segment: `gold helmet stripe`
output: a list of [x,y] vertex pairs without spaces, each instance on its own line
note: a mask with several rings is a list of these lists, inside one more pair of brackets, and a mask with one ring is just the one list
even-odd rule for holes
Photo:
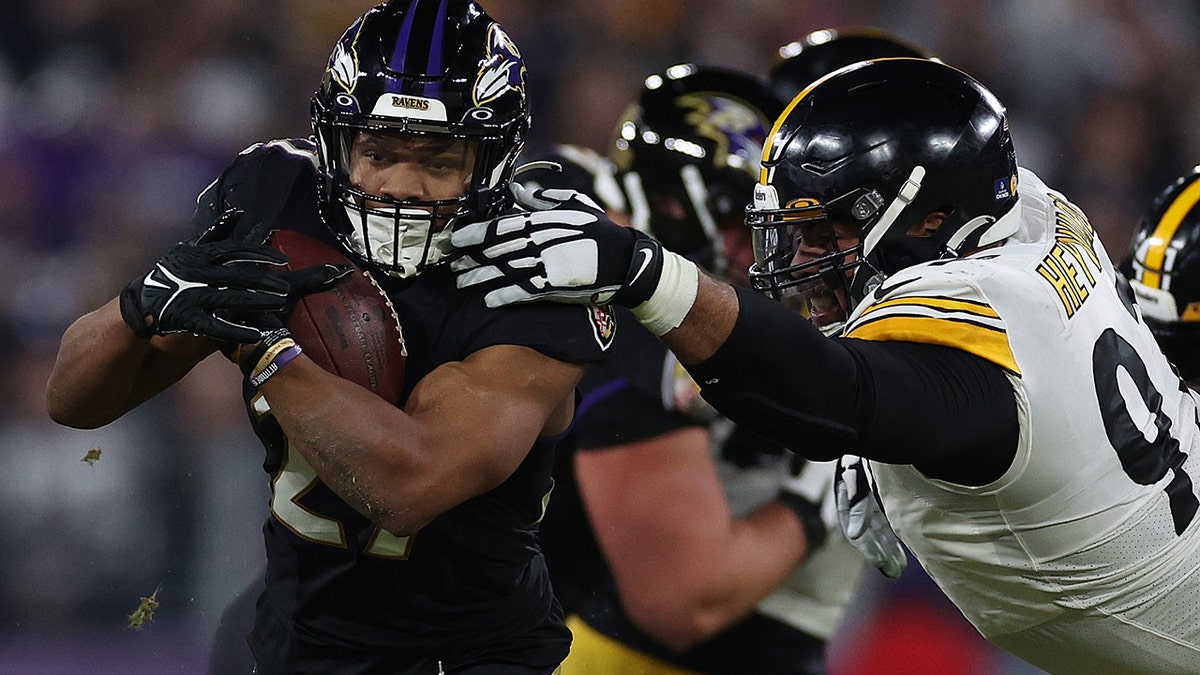
[[876,62],[896,60],[929,60],[910,57],[882,57],[849,65],[826,74],[811,83],[795,96],[776,120],[767,138],[763,148],[759,182],[765,185],[769,184],[767,162],[771,158],[774,144],[783,122],[788,118],[794,108],[817,86],[833,74],[846,69],[856,69]]
[[1164,267],[1166,252],[1183,221],[1200,200],[1200,180],[1193,180],[1169,206],[1160,220],[1150,238],[1150,243],[1143,261],[1144,271],[1141,282],[1149,288],[1162,288],[1162,279],[1166,271]]
[[773,145],[781,127],[792,111],[809,92],[820,82],[826,78],[822,77],[810,84],[794,97],[781,114],[775,120],[771,130],[767,137],[763,147],[759,182],[764,185],[769,184],[767,163],[772,154]]

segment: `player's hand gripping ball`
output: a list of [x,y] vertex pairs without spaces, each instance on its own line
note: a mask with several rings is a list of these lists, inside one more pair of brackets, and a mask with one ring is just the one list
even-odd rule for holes
[[306,355],[326,370],[369,389],[393,404],[399,404],[402,398],[407,354],[399,319],[389,299],[368,272],[359,268],[337,249],[313,238],[293,231],[281,230],[272,234],[269,244],[287,256],[289,269],[298,269],[321,264],[349,265],[354,272],[328,290],[307,295],[298,300],[285,325]]

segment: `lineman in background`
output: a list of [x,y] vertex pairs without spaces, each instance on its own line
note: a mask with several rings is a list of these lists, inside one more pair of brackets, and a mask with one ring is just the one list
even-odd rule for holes
[[[831,483],[831,463],[793,463],[783,447],[720,418],[699,398],[697,386],[663,345],[621,308],[610,361],[590,367],[579,387],[583,398],[567,442],[558,448],[555,491],[540,531],[555,590],[568,614],[575,641],[563,669],[572,673],[824,673],[824,643],[837,626],[863,568],[861,557],[839,536],[828,497],[823,522],[818,511]],[[680,65],[648,78],[640,97],[618,124],[609,162],[595,153],[561,145],[542,157],[564,164],[564,172],[528,171],[517,177],[527,187],[572,188],[596,196],[610,214],[622,217],[700,265],[745,286],[752,253],[743,211],[756,174],[766,129],[782,107],[756,77],[720,69]]]
[[821,77],[847,65],[876,58],[908,57],[915,58],[935,58],[927,50],[879,28],[863,26],[821,29],[810,33],[799,40],[785,44],[777,50],[778,57],[767,73],[768,84],[777,96],[786,103],[807,86]]

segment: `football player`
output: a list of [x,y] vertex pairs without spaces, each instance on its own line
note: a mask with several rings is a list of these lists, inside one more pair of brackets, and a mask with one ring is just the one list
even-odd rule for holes
[[1136,296],[1143,320],[1149,327],[1168,358],[1192,388],[1200,387],[1200,207],[1200,165],[1179,178],[1159,194],[1135,227],[1128,256],[1121,266]]
[[[173,248],[110,303],[80,318],[67,330],[48,387],[48,412],[57,422],[87,429],[108,423],[174,383],[198,362],[221,348],[244,369],[247,413],[267,452],[265,465],[273,486],[272,511],[264,527],[268,563],[266,586],[249,640],[258,673],[550,673],[566,656],[571,638],[553,594],[534,532],[551,485],[552,439],[572,421],[576,385],[587,363],[601,358],[611,321],[605,312],[547,304],[500,312],[488,310],[480,294],[458,290],[447,266],[450,230],[458,220],[494,217],[510,207],[509,181],[529,123],[525,65],[513,40],[477,3],[467,0],[390,0],[366,12],[338,39],[310,108],[315,139],[284,139],[257,144],[241,153],[200,196],[194,224],[203,234]],[[397,313],[407,350],[401,407],[316,365],[283,327],[287,306],[301,295],[333,284],[347,268],[329,265],[280,276],[270,270],[285,260],[261,242],[275,228],[296,231],[338,248],[375,278]]]
[[[935,58],[931,52],[878,28],[867,25],[816,30],[796,41],[781,46],[778,50],[778,57],[768,70],[767,81],[778,97],[787,102],[821,77],[847,65],[878,58]],[[843,283],[816,278],[797,286],[796,291],[778,298],[807,316],[828,335],[835,335],[843,328],[846,317]],[[827,252],[833,261],[857,238],[858,232],[843,225],[812,231],[804,243],[816,252]],[[824,270],[825,275],[831,274],[827,265],[813,264],[813,270]]]
[[[494,306],[536,299],[620,303],[670,347],[701,385],[704,398],[725,415],[818,461],[851,452],[867,458],[892,526],[932,578],[986,639],[1047,672],[1200,673],[1200,517],[1198,396],[1183,384],[1153,339],[1083,212],[1016,162],[1007,117],[997,97],[970,76],[936,60],[897,58],[854,64],[829,75],[795,98],[772,129],[750,213],[760,286],[782,295],[815,271],[804,237],[839,225],[859,234],[851,246],[819,267],[854,270],[845,295],[849,317],[841,337],[831,338],[779,303],[717,281],[648,236],[604,222],[560,223],[556,232],[499,233],[490,221],[459,228],[452,237],[464,256],[459,284],[483,287]],[[583,250],[582,241],[593,253],[564,271],[554,253],[561,245]],[[536,255],[545,267],[527,266]]]
[[[556,458],[556,488],[541,529],[544,551],[557,596],[565,607],[575,639],[563,669],[573,673],[824,673],[825,647],[851,599],[864,562],[839,534],[832,507],[830,463],[792,462],[783,447],[720,418],[698,397],[698,387],[661,342],[620,310],[610,360],[590,367],[579,387],[583,399],[572,429]],[[713,273],[744,286],[753,256],[743,210],[756,178],[766,131],[783,106],[756,77],[727,69],[681,64],[652,75],[618,124],[608,158],[575,147],[560,147],[543,156],[565,167],[560,173],[534,169],[517,177],[525,187],[559,188],[541,193],[549,197],[569,188],[596,195],[610,216],[616,215]]]

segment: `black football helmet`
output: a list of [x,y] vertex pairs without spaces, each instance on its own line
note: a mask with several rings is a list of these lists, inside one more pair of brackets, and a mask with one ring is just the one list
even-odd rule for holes
[[[487,218],[499,213],[511,199],[506,189],[530,122],[526,90],[526,68],[519,51],[507,34],[477,3],[467,0],[391,0],[369,10],[347,29],[333,50],[320,88],[312,98],[311,117],[318,144],[325,216],[343,244],[377,268],[395,276],[410,276],[441,260],[449,250],[449,231],[455,217]],[[350,181],[348,159],[353,140],[362,132],[390,132],[445,139],[464,139],[475,153],[474,167],[461,198],[434,200],[398,199],[366,193]]]
[[873,59],[897,57],[934,58],[932,53],[878,28],[862,26],[824,29],[811,32],[800,40],[783,45],[778,50],[778,55],[767,76],[768,84],[778,97],[787,103],[807,86],[825,75],[850,64]]
[[744,227],[744,210],[759,170],[760,153],[770,126],[784,107],[759,78],[738,71],[680,63],[647,78],[637,100],[627,109],[618,125],[609,154],[626,197],[633,227],[650,233],[666,247],[720,275],[724,270],[721,227]]
[[1167,357],[1172,361],[1185,379],[1194,380],[1200,376],[1200,166],[1196,166],[1167,187],[1152,203],[1135,228],[1128,256],[1121,267],[1132,287],[1144,320],[1152,331]]
[[[756,262],[751,271],[752,287],[780,300],[793,293],[807,293],[822,285],[840,293],[846,313],[885,277],[915,264],[952,256],[1005,239],[1018,229],[1017,166],[1004,108],[992,93],[968,75],[939,61],[909,58],[890,58],[857,63],[834,72],[798,96],[775,125],[763,155],[763,171],[746,218],[753,233]],[[797,248],[816,230],[820,242],[836,241],[834,224],[857,231],[857,245],[840,250],[836,245],[814,259],[797,259]],[[932,214],[944,214],[943,219],[926,220]]]

